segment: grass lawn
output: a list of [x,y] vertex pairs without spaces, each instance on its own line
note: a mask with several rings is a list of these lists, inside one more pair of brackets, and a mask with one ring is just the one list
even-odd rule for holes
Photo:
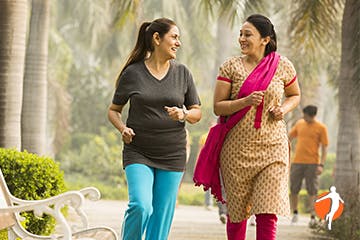
[[204,203],[204,196],[205,192],[204,192],[202,187],[197,187],[191,182],[192,183],[183,182],[181,185],[179,192],[178,197],[179,204],[188,205],[203,205]]

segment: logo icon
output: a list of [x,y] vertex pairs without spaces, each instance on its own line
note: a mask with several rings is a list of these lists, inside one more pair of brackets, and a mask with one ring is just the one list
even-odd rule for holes
[[330,188],[330,192],[323,192],[325,193],[319,195],[316,200],[314,205],[315,211],[319,218],[324,219],[328,222],[328,229],[331,230],[331,225],[332,221],[340,217],[343,211],[344,207],[344,201],[336,191],[336,187],[335,186],[331,186]]

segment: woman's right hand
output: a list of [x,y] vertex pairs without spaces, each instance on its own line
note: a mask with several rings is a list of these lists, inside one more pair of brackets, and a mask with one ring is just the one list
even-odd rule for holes
[[249,95],[246,97],[247,101],[247,105],[256,107],[261,104],[262,100],[263,102],[264,92],[262,91],[255,91],[253,92]]
[[131,143],[133,138],[135,135],[134,131],[133,130],[133,129],[126,127],[122,130],[121,135],[122,133],[122,138],[123,142],[127,144]]

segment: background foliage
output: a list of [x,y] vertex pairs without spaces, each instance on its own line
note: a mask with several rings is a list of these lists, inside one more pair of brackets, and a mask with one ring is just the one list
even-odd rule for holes
[[[10,192],[16,197],[26,200],[38,200],[50,197],[55,196],[65,191],[65,184],[63,176],[63,172],[59,169],[59,164],[52,159],[47,157],[40,157],[34,154],[23,152],[18,152],[17,150],[0,148],[0,167]],[[33,212],[26,212],[21,214],[25,219],[22,223],[27,230],[33,233],[43,235],[49,235],[54,229],[55,225],[55,221],[50,215],[44,215],[40,218],[34,216]]]

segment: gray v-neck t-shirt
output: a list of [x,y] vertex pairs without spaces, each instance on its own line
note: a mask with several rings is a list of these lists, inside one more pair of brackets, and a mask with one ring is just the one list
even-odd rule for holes
[[145,65],[144,60],[130,65],[123,71],[120,77],[118,86],[113,97],[113,104],[120,105],[125,105],[129,100],[130,106],[126,125],[134,130],[135,134],[133,141],[129,144],[124,143],[123,154],[123,168],[130,164],[138,163],[165,170],[176,171],[184,171],[186,159],[186,139],[185,124],[171,119],[164,107],[167,106],[171,107],[176,106],[180,108],[184,105],[187,107],[194,105],[200,105],[200,102],[191,73],[185,66],[172,60],[167,74],[160,80],[156,79],[149,71]]

